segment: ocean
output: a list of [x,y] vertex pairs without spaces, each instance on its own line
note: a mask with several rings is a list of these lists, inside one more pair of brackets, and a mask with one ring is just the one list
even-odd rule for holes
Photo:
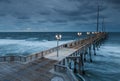
[[[0,35],[0,56],[11,55],[27,55],[39,52],[45,50],[50,49],[48,48],[56,47],[57,45],[55,37],[56,34],[60,34],[62,35],[62,39],[60,40],[59,45],[70,42],[74,40],[81,39],[86,37],[85,33],[80,37],[77,36],[77,32],[42,32],[1,32]],[[120,81],[120,33],[116,32],[117,33],[109,33],[109,37],[108,38],[102,45],[97,52],[97,54],[96,56],[92,55],[93,63],[90,63],[89,60],[85,64],[85,75],[82,76],[87,80],[85,81]]]
[[[61,34],[62,36],[61,41],[60,39],[59,45],[69,42],[74,41],[72,40],[76,40],[80,37],[77,36],[77,32],[58,32],[60,33],[56,32],[0,32],[0,56],[11,55],[23,55],[23,56],[36,53],[49,49],[53,47],[56,47],[57,45],[56,39],[55,36],[57,34]],[[84,34],[79,38],[82,38],[86,35]]]
[[90,62],[85,63],[85,70],[86,74],[84,76],[86,80],[87,81],[120,81],[120,33],[116,32],[117,33],[109,33],[109,36],[107,40],[105,41],[97,52],[97,54],[95,57],[94,55],[92,56],[93,60],[93,63],[88,63]]

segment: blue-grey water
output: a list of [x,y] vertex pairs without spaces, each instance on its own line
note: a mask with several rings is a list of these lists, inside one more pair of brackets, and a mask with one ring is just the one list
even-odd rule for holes
[[[50,48],[58,46],[57,45],[55,36],[56,34],[60,34],[62,35],[62,39],[60,40],[59,45],[69,42],[70,42],[79,38],[80,37],[78,37],[76,32],[68,32],[64,33],[66,32],[62,33],[64,32],[59,33],[55,32],[0,32],[0,56],[9,55],[27,55],[35,53],[46,50]],[[81,38],[84,37],[84,33],[82,37],[81,35]]]
[[86,74],[83,76],[85,77],[87,81],[120,81],[120,33],[109,33],[109,37],[108,40],[105,41],[97,52],[97,56],[92,56],[93,58],[93,63],[85,63],[85,68]]
[[[97,54],[96,56],[92,56],[93,60],[93,63],[86,62],[85,65],[85,72],[86,72],[84,76],[83,77],[88,81],[120,81],[120,33],[109,33],[109,37],[108,40],[105,41],[97,52]],[[59,33],[53,32],[40,32],[42,33],[36,32],[1,32],[0,35],[0,56],[7,55],[26,55],[42,51],[56,46],[56,42],[55,35]],[[77,32],[63,32],[58,34],[62,34],[62,38],[60,42],[60,44],[62,44],[75,40],[79,38],[76,33]],[[80,37],[82,38],[86,37],[85,34]]]

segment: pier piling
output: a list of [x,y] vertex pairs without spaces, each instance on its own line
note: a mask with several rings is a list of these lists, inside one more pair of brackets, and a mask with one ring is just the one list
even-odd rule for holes
[[91,44],[89,47],[89,56],[90,62],[92,62],[92,58],[91,51]]

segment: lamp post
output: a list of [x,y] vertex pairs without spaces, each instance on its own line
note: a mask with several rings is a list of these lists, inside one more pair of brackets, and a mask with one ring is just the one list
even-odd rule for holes
[[[89,38],[91,33],[89,32],[86,33],[88,38]],[[90,37],[90,41],[91,43],[91,39]]]
[[59,56],[58,52],[59,50],[58,45],[59,47],[59,41],[62,37],[62,35],[58,34],[55,36],[57,40],[57,58]]
[[77,34],[79,37],[83,34],[79,32]]
[[90,32],[87,32],[87,37],[90,38],[90,42],[91,44]]
[[[79,32],[77,34],[79,37],[83,34]],[[78,43],[80,43],[82,42],[79,42],[79,38],[78,41]]]

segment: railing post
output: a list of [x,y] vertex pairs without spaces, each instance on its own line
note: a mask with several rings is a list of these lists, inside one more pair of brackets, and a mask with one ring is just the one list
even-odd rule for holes
[[27,62],[26,57],[24,57],[24,62]]
[[14,56],[10,56],[10,62],[13,62],[14,60]]
[[63,65],[65,65],[65,59],[63,59]]
[[4,63],[6,61],[6,57],[4,55]]
[[43,53],[45,52],[41,52],[41,58],[43,59],[44,58],[44,54]]

